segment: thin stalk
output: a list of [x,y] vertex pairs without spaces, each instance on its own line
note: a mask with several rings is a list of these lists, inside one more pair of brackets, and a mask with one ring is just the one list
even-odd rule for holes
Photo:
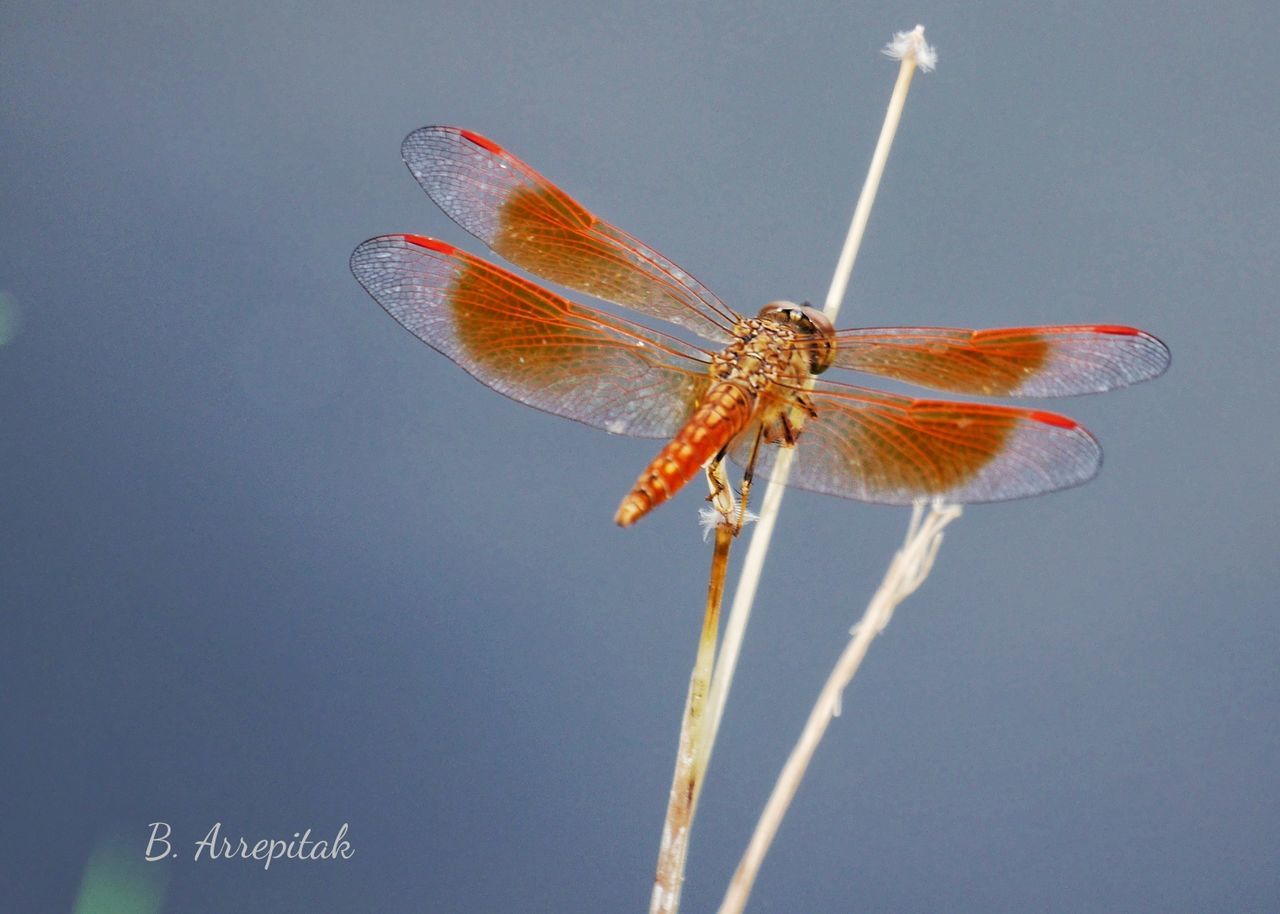
[[[651,914],[674,914],[678,909],[688,851],[691,827],[708,757],[705,747],[707,735],[706,703],[715,655],[720,617],[731,545],[737,533],[732,521],[736,515],[731,492],[719,463],[707,471],[720,521],[714,526],[715,537],[702,630],[688,691],[659,853],[650,909]],[[717,473],[717,481],[711,481],[711,473]]]

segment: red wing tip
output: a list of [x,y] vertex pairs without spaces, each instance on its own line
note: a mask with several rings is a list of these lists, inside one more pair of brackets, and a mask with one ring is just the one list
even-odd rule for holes
[[1106,334],[1130,336],[1139,336],[1143,335],[1143,331],[1132,327],[1120,325],[1095,325],[1090,327],[1091,330],[1098,333]]
[[1079,428],[1078,423],[1067,417],[1059,414],[1043,411],[1033,411],[1029,413],[1029,418],[1035,421],[1071,430]]
[[456,250],[454,246],[442,241],[428,237],[411,234],[404,234],[399,236],[404,241],[430,250],[434,250],[451,256]]
[[503,154],[504,150],[495,143],[480,135],[465,129],[459,129],[460,136],[469,141],[494,154]]

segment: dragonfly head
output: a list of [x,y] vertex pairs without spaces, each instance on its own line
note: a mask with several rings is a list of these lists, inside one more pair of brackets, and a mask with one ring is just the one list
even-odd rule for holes
[[820,374],[831,365],[835,353],[834,328],[830,320],[819,310],[806,305],[800,305],[787,301],[775,301],[767,304],[760,310],[758,317],[783,324],[795,330],[809,353],[809,368],[812,374]]

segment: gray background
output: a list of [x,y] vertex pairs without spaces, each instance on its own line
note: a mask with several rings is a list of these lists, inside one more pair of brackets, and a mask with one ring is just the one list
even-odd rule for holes
[[[90,860],[111,859],[166,911],[642,911],[647,899],[708,562],[689,492],[631,531],[613,528],[611,513],[657,443],[611,437],[515,404],[483,388],[392,323],[347,273],[349,251],[371,234],[413,230],[476,247],[433,207],[398,160],[400,138],[427,122],[466,125],[509,147],[592,208],[662,250],[743,311],[777,296],[821,301],[897,68],[878,54],[892,31],[925,22],[940,69],[916,80],[841,323],[995,325],[1100,321],[1140,324],[1170,344],[1175,365],[1161,381],[1106,396],[1046,404],[1086,422],[1108,449],[1101,477],[1071,493],[971,510],[951,531],[934,575],[876,644],[766,861],[752,911],[1276,910],[1280,905],[1277,547],[1277,16],[1275,4],[715,3],[52,4],[9,1],[0,12],[0,280],[10,332],[0,354],[0,738],[0,904],[8,911],[70,911]],[[790,493],[693,836],[685,910],[713,910],[804,715],[905,526],[906,511]],[[272,838],[349,823],[356,856],[347,862],[192,862],[191,845],[219,820],[230,834]],[[170,822],[183,859],[138,867],[150,821]]]

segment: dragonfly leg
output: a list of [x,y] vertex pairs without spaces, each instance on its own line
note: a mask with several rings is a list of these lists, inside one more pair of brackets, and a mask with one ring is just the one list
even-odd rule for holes
[[745,523],[750,490],[754,475],[754,469],[764,431],[764,426],[761,422],[757,427],[749,459],[744,471],[738,514],[734,531],[735,537]]
[[818,417],[818,413],[809,397],[796,393],[793,405],[788,408],[779,410],[776,414],[764,421],[763,428],[764,442],[785,447],[793,447],[797,442],[807,419]]
[[724,471],[724,461],[727,453],[726,449],[722,449],[706,464],[705,471],[711,491],[706,500],[711,503],[717,512],[728,522],[734,513],[735,509],[733,492],[727,482]]

